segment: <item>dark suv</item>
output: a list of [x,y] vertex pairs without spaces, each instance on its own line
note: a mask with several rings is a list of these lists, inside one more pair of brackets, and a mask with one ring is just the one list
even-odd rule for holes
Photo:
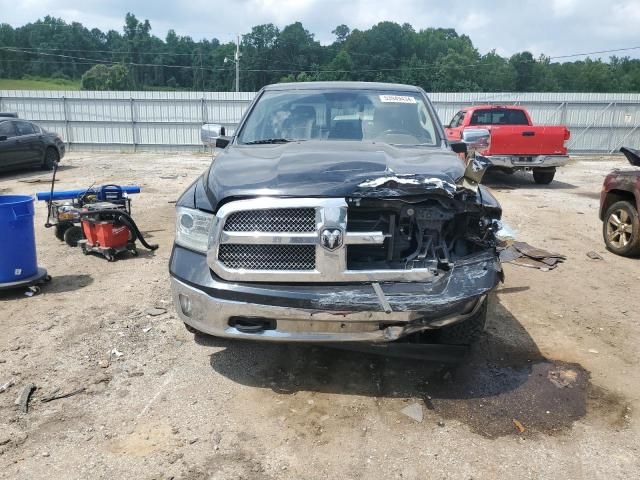
[[0,114],[0,171],[11,170],[28,167],[39,167],[50,170],[65,154],[65,144],[58,134],[46,130],[34,123],[18,119],[15,114]]
[[[640,205],[640,169],[616,169],[605,178],[601,194],[600,211],[600,218],[603,222],[603,235],[607,248],[614,253],[624,256],[633,256],[640,255],[640,221],[639,217]],[[633,166],[640,167],[640,151],[624,147],[620,150]]]

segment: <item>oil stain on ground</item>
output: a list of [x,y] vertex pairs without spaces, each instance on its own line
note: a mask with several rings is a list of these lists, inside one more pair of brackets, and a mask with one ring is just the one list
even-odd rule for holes
[[[213,344],[226,347],[211,355],[211,365],[214,370],[241,384],[269,390],[281,400],[290,396],[282,410],[296,409],[296,392],[306,392],[371,397],[381,400],[386,407],[401,411],[407,400],[423,401],[427,414],[424,421],[455,420],[465,424],[475,433],[490,438],[512,435],[558,434],[570,429],[574,423],[589,414],[615,428],[622,428],[628,423],[630,412],[624,399],[592,385],[589,373],[580,365],[546,359],[523,327],[499,303],[492,308],[493,320],[484,336],[470,351],[464,361],[454,367],[413,360],[392,358],[315,346],[282,344],[278,345],[220,341],[212,340]],[[336,407],[335,399],[328,402]]]
[[431,403],[435,411],[444,418],[458,420],[468,425],[473,431],[486,437],[493,438],[506,435],[539,432],[550,434],[560,433],[570,428],[575,421],[584,417],[587,412],[590,383],[588,373],[580,365],[544,360],[536,360],[522,364],[487,362],[483,364],[473,363],[457,369],[448,378],[432,383]]

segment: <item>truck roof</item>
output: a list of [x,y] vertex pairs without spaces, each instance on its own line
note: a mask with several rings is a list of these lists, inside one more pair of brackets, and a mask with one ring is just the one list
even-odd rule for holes
[[414,92],[421,92],[420,88],[411,85],[387,83],[369,82],[332,81],[331,81],[326,81],[322,82],[298,82],[271,84],[264,87],[264,90],[270,91],[293,90],[313,90],[336,89],[371,90],[397,91]]

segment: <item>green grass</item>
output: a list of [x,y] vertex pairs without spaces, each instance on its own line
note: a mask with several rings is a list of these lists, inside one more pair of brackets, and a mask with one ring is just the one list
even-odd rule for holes
[[0,78],[0,90],[80,90],[80,83],[61,79],[4,79]]

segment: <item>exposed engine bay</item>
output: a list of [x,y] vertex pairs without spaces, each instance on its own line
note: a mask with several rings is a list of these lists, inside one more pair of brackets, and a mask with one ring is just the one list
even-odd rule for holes
[[499,227],[500,210],[489,208],[475,202],[475,193],[464,193],[453,198],[442,195],[397,197],[385,199],[367,198],[348,198],[348,231],[382,231],[386,237],[383,245],[373,245],[349,247],[347,253],[347,267],[354,270],[369,269],[402,269],[427,268],[436,271],[448,271],[456,260],[489,248],[496,248],[495,233]]

